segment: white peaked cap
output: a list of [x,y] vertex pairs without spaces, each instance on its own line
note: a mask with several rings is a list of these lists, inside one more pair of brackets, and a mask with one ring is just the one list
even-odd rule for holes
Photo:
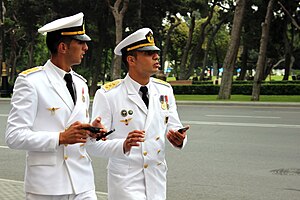
[[81,12],[72,16],[61,18],[51,22],[38,29],[38,32],[42,34],[50,33],[55,31],[60,32],[60,35],[65,36],[70,36],[76,39],[84,41],[91,41],[90,37],[85,34],[85,32],[83,20],[84,14]]
[[121,55],[126,52],[134,50],[141,51],[152,51],[150,50],[160,51],[160,49],[159,48],[155,46],[154,38],[153,37],[153,33],[151,29],[149,28],[141,28],[128,36],[124,39],[115,47],[114,52],[117,55]]

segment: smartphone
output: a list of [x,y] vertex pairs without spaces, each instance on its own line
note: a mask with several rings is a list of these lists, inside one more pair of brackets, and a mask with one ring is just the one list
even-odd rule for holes
[[93,133],[100,133],[101,128],[95,127],[86,127],[82,129],[88,130]]
[[115,129],[113,129],[107,132],[102,134],[96,138],[96,141],[98,141],[103,138],[106,137],[115,131]]
[[185,126],[185,127],[178,129],[179,134],[180,133],[184,133],[183,132],[189,129],[189,126]]

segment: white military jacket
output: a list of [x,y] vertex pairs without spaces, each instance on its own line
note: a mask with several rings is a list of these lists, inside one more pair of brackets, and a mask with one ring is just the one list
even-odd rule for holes
[[80,143],[71,145],[59,145],[59,132],[63,131],[73,123],[77,121],[84,123],[89,123],[89,97],[88,90],[85,79],[74,72],[73,77],[77,99],[75,107],[65,82],[58,74],[55,69],[55,67],[50,60],[43,66],[33,68],[23,72],[18,77],[14,86],[14,91],[11,102],[12,106],[7,123],[7,128],[5,136],[6,143],[10,148],[26,150],[25,191],[36,194],[49,195],[78,194],[95,188],[94,183],[94,176],[90,158],[86,150],[86,146],[95,147],[91,150],[101,155],[101,149],[109,148],[110,152],[109,156],[123,156],[123,150],[122,143],[117,141],[113,147],[108,147],[109,143],[102,144],[89,141],[89,144],[98,144],[96,145],[89,145]]
[[128,156],[121,158],[110,158],[108,165],[108,199],[111,200],[161,200],[166,199],[166,177],[167,167],[165,159],[165,135],[169,129],[177,129],[182,127],[178,114],[172,88],[169,84],[158,79],[151,78],[149,84],[149,108],[148,110],[137,90],[133,84],[133,80],[127,75],[124,80],[119,80],[106,84],[96,92],[93,105],[92,119],[98,116],[102,116],[102,121],[107,129],[115,129],[116,131],[109,136],[110,140],[126,138],[129,132],[136,130],[145,130],[145,141],[138,147],[133,147]]

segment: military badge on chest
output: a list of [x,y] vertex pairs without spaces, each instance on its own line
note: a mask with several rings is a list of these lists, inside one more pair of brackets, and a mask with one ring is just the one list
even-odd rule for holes
[[[169,110],[169,106],[168,97],[167,95],[161,95],[159,99],[160,101],[162,111],[163,110]],[[165,116],[164,121],[165,124],[167,124],[169,119],[169,116]]]
[[57,110],[61,108],[58,107],[50,107],[52,108],[47,108],[51,113],[51,115],[54,115]]
[[85,92],[83,87],[82,90],[82,102],[85,103]]
[[161,95],[160,98],[161,108],[164,110],[169,110],[168,96],[166,95]]
[[127,126],[128,126],[130,121],[132,120],[133,110],[128,110],[122,109],[120,113],[122,117],[123,117],[125,118],[119,121],[123,123]]

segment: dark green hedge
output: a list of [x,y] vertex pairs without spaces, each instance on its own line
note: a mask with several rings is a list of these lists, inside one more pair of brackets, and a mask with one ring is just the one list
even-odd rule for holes
[[[262,83],[269,84],[300,84],[300,80],[285,80],[281,81],[262,81]],[[253,80],[236,80],[232,82],[234,83],[232,84],[253,84]],[[209,84],[213,84],[213,81],[193,81],[192,83],[196,85]]]
[[[263,84],[261,87],[261,95],[300,95],[300,84]],[[214,95],[218,94],[220,85],[179,85],[177,86],[173,86],[174,93],[177,94],[188,94],[207,95]],[[230,94],[236,94],[251,95],[252,93],[252,84],[233,84],[232,89],[232,93]]]

